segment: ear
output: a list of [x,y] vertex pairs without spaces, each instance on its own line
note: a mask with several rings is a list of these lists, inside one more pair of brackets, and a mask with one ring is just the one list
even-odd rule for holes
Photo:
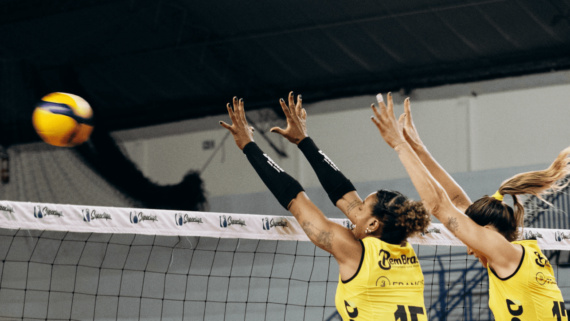
[[374,217],[372,217],[369,221],[367,225],[367,227],[371,232],[372,233],[376,232],[376,230],[380,227],[380,223],[378,219]]

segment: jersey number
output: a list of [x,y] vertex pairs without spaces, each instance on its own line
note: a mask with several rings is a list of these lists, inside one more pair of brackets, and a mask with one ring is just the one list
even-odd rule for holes
[[[566,317],[566,312],[565,306],[564,302],[560,302],[554,301],[552,310],[553,316],[555,316],[557,317],[557,321],[562,321],[562,317]],[[564,319],[567,320],[566,318]]]
[[[408,321],[408,317],[406,311],[406,306],[402,305],[398,305],[396,310],[394,314],[395,318],[395,321]],[[424,311],[422,307],[410,306],[408,306],[409,313],[411,317],[411,321],[418,321],[418,316],[417,318],[417,314],[424,315]]]

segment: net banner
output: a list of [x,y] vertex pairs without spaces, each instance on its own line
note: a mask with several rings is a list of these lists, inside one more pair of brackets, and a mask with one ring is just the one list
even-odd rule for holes
[[[290,216],[279,216],[244,214],[163,210],[130,208],[89,206],[0,201],[0,228],[11,229],[24,229],[96,233],[113,233],[180,236],[202,236],[206,237],[281,240],[310,241],[294,217]],[[565,230],[534,228],[525,228],[522,234],[524,239],[536,239],[543,250],[570,250],[570,230]],[[432,223],[427,232],[409,239],[410,243],[422,245],[436,245],[465,246],[442,224]],[[347,228],[352,228],[349,219],[330,219]]]

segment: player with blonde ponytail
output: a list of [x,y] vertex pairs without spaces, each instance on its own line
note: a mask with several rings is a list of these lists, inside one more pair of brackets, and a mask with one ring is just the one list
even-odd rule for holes
[[[472,203],[468,196],[446,171],[436,162],[420,139],[412,120],[409,98],[405,102],[405,112],[397,121],[394,115],[392,98],[389,93],[386,106],[379,95],[379,109],[372,105],[374,115],[372,119],[384,139],[398,154],[426,207],[452,232],[467,246],[469,254],[475,256],[489,271],[489,305],[497,321],[568,320],[561,292],[557,285],[552,267],[538,246],[536,240],[518,240],[524,221],[524,209],[517,196],[527,194],[539,197],[564,187],[558,182],[569,174],[569,162],[570,148],[563,150],[548,169],[519,174],[503,182],[497,191],[491,196],[485,196]],[[514,208],[504,202],[504,195],[512,195]]]

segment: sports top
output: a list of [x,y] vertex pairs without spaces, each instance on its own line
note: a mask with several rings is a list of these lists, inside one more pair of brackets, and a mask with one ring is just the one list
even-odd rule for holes
[[427,321],[423,292],[424,288],[424,278],[418,259],[412,246],[407,242],[403,245],[396,245],[387,243],[375,237],[367,237],[362,240],[363,252],[359,268],[354,276],[343,282],[340,276],[335,299],[336,308],[344,321],[352,320],[359,321],[386,320],[410,320]]
[[563,298],[554,276],[553,268],[538,246],[536,240],[513,241],[512,244],[520,244],[524,252],[517,270],[511,276],[504,278],[498,277],[491,267],[487,266],[489,277],[489,305],[497,321],[522,321],[555,320],[559,321],[568,320]]

